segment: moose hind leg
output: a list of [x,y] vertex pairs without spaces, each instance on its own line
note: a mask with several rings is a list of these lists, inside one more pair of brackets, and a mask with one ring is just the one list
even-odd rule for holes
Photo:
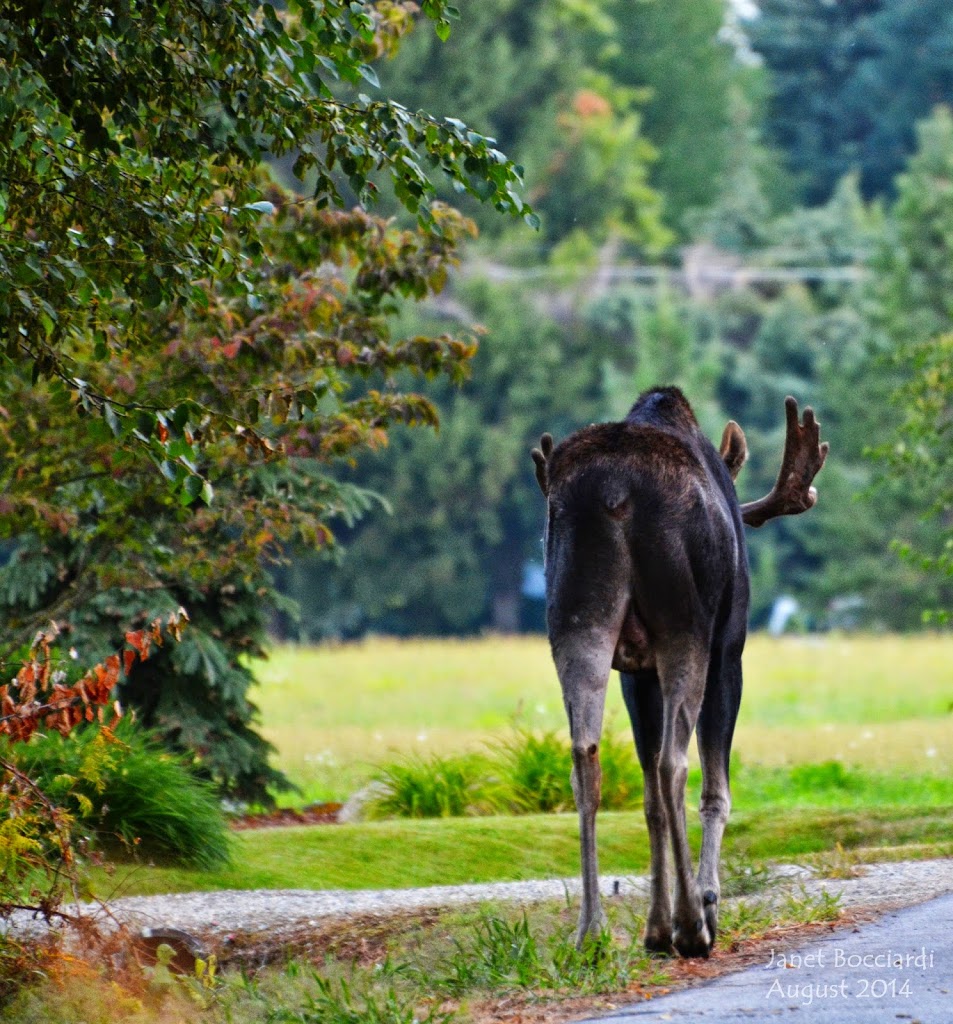
[[596,839],[596,816],[601,796],[601,768],[599,758],[599,748],[613,641],[600,638],[586,645],[577,645],[576,650],[557,654],[557,667],[570,726],[572,757],[572,785],[579,815],[580,847],[582,870],[582,900],[576,942],[581,947],[587,936],[599,936],[606,924],[600,901]]
[[606,925],[606,920],[601,904],[599,889],[597,848],[596,843],[596,815],[601,797],[601,768],[598,751],[598,743],[590,736],[580,742],[574,741],[572,745],[572,786],[579,815],[580,845],[582,868],[582,900],[576,939],[577,947],[581,948],[587,937],[598,937]]
[[687,747],[698,717],[704,693],[708,661],[707,651],[689,641],[658,655],[659,674],[663,700],[663,725],[658,777],[670,833],[675,867],[675,892],[672,941],[676,950],[685,957],[708,957],[712,944],[712,939],[705,922],[701,892],[694,876],[686,826],[684,794],[688,768]]
[[710,668],[708,684],[697,727],[698,746],[703,778],[699,812],[703,828],[703,836],[698,875],[698,883],[703,899],[706,924],[713,943],[716,935],[720,894],[719,866],[721,845],[731,806],[729,772],[731,744],[741,698],[742,681],[741,652],[734,656],[716,657]]
[[669,837],[666,814],[658,779],[658,760],[661,744],[663,718],[661,693],[657,671],[650,669],[621,675],[622,694],[631,721],[633,735],[644,778],[644,810],[650,843],[651,859],[651,894],[644,941],[646,949],[650,952],[672,953],[672,910],[668,866],[668,851]]

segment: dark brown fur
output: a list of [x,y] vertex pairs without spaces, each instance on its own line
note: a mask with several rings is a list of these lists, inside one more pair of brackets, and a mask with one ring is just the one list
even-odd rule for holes
[[[597,750],[609,666],[622,671],[623,690],[646,780],[646,812],[653,844],[653,904],[645,940],[650,949],[677,948],[687,955],[707,955],[713,940],[717,910],[717,844],[727,811],[727,754],[740,695],[740,655],[744,640],[748,582],[741,520],[734,488],[724,461],[702,434],[684,396],[674,388],[644,393],[624,421],[585,427],[536,460],[538,478],[549,499],[546,545],[548,631],[564,695],[573,743],[574,785],[580,814],[585,889],[578,941],[600,927],[594,837],[600,773]],[[704,864],[703,888],[688,875],[690,862],[683,828],[684,748],[698,718],[706,743],[707,810],[715,815]],[[675,919],[669,909],[665,847],[671,837],[678,873]]]
[[[583,891],[577,943],[602,928],[594,825],[602,781],[598,750],[609,667],[618,669],[645,781],[645,810],[652,851],[652,897],[644,942],[649,950],[677,950],[685,956],[707,956],[715,939],[719,893],[718,863],[721,841],[730,806],[728,774],[731,744],[742,688],[741,655],[745,640],[749,584],[742,521],[756,526],[776,516],[803,512],[817,500],[811,482],[828,453],[810,408],[799,424],[795,399],[786,399],[787,437],[778,483],[767,497],[740,507],[733,483],[748,454],[744,434],[734,421],[726,426],[718,452],[702,434],[687,400],[677,388],[658,388],[642,394],[624,421],[585,427],[555,447],[548,433],[532,453],[539,487],[548,500],[546,535],[547,626],[570,726],[573,763],[572,781],[580,819]],[[693,876],[684,815],[687,745],[696,727],[703,775],[700,811],[703,839],[697,879]],[[675,867],[674,913],[668,883],[669,843]]]

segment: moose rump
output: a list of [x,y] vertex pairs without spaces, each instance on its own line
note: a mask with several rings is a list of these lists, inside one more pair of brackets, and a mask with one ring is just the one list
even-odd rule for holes
[[[618,668],[645,781],[645,810],[652,852],[652,898],[645,939],[648,948],[706,957],[714,940],[717,919],[719,850],[729,808],[728,755],[741,693],[741,658],[747,614],[748,583],[742,523],[731,477],[721,456],[701,434],[685,399],[673,388],[644,395],[625,421],[586,427],[544,455],[544,479],[548,501],[546,539],[547,626],[571,732],[574,788],[579,815],[584,890],[577,942],[601,930],[604,922],[599,899],[595,831],[601,776],[598,751],[610,668]],[[685,827],[684,802],[688,744],[697,722],[704,777],[701,811],[705,832],[699,874],[694,878]],[[676,867],[674,915],[668,888],[668,847]]]

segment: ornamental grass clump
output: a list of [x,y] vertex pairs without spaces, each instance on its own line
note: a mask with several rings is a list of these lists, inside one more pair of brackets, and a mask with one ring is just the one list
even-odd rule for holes
[[516,728],[510,738],[500,741],[492,750],[507,785],[510,809],[514,813],[546,813],[572,810],[575,806],[570,776],[571,770],[571,756],[569,740],[554,730],[537,732],[524,728]]
[[[569,739],[554,730],[538,732],[518,726],[511,735],[491,745],[486,752],[448,757],[433,755],[427,758],[413,755],[379,765],[374,777],[375,792],[367,806],[371,817],[449,817],[469,815],[559,813],[575,809],[571,780],[571,755]],[[602,807],[610,810],[637,807],[641,804],[642,778],[630,740],[607,732],[599,748],[603,768]]]
[[79,729],[65,737],[53,732],[37,736],[15,750],[15,762],[55,802],[66,803],[75,816],[80,830],[88,830],[99,845],[134,848],[138,855],[204,869],[219,868],[230,861],[228,829],[218,795],[211,785],[195,775],[181,757],[165,752],[156,740],[130,722],[122,721],[114,732],[93,726]]
[[499,806],[499,783],[494,774],[494,766],[488,758],[478,753],[451,757],[433,756],[427,758],[413,756],[379,766],[374,777],[376,794],[368,803],[369,816],[378,818],[397,817],[421,818],[458,816],[493,813]]

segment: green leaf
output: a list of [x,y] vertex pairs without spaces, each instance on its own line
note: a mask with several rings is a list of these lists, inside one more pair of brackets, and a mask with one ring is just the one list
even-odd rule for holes
[[162,283],[158,276],[152,271],[148,271],[140,280],[140,293],[143,304],[150,309],[158,307],[161,303],[163,299],[163,294]]
[[147,439],[152,435],[155,425],[155,420],[154,416],[145,411],[141,411],[136,414],[136,420],[135,429],[143,438]]
[[185,478],[183,490],[187,498],[187,503],[191,503],[201,496],[206,482],[200,476],[194,475],[190,475]]
[[375,87],[380,88],[380,83],[376,71],[369,65],[364,64],[359,66],[358,71],[361,77]]
[[105,419],[114,436],[119,437],[122,431],[121,425],[118,417],[112,404],[106,401],[103,406],[103,411]]

